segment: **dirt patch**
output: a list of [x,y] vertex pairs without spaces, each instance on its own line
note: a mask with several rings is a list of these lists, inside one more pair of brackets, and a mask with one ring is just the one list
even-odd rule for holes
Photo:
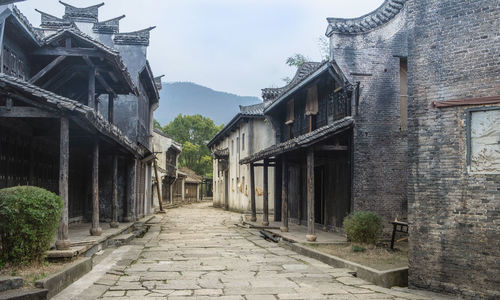
[[388,246],[382,245],[375,246],[346,243],[344,244],[303,244],[303,245],[324,253],[336,256],[346,260],[382,271],[396,268],[407,267],[408,265],[408,243],[399,243],[397,248],[394,250],[390,250]]
[[42,279],[50,275],[58,272],[62,270],[64,266],[72,262],[43,262],[43,263],[26,266],[4,266],[0,271],[0,275],[22,277],[24,280],[24,287],[34,287],[34,282],[38,280]]

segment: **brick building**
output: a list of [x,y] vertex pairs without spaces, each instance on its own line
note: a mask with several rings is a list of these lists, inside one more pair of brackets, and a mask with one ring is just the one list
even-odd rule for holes
[[409,138],[409,179],[408,191],[410,210],[410,262],[409,285],[416,287],[449,292],[472,298],[493,298],[500,295],[500,81],[500,1],[488,1],[414,0],[408,2]]
[[[500,294],[499,268],[500,246],[499,214],[500,204],[500,86],[499,50],[500,4],[496,1],[386,0],[380,7],[371,13],[355,19],[328,19],[327,36],[331,37],[331,55],[351,80],[360,82],[360,95],[354,140],[359,142],[354,151],[354,177],[363,180],[353,182],[353,195],[354,209],[369,209],[388,217],[394,214],[405,215],[407,210],[410,227],[409,286],[447,292],[473,298],[495,297]],[[374,141],[379,141],[376,147],[368,147]],[[382,201],[385,196],[392,200]]]

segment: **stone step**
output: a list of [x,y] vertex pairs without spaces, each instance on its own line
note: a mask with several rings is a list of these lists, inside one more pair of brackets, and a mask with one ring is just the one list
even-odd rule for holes
[[112,238],[112,244],[116,245],[117,246],[123,245],[128,243],[136,236],[132,233],[127,233],[129,234],[124,234],[116,236],[117,237]]
[[17,289],[23,287],[24,283],[22,278],[20,277],[4,276],[0,276],[0,292],[6,291],[8,290]]
[[44,289],[34,289],[23,288],[19,289],[14,289],[1,292],[0,293],[0,300],[46,300],[47,298],[48,290]]

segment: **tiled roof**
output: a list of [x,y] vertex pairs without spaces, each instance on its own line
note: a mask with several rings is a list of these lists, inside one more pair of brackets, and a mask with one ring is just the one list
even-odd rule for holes
[[37,41],[38,42],[40,41],[41,37],[39,33],[32,25],[28,20],[15,5],[12,5],[12,12],[17,18],[30,32]]
[[124,33],[117,33],[114,38],[114,43],[117,45],[141,45],[148,46],[150,41],[150,31],[157,27],[153,26],[142,30],[132,32]]
[[227,133],[240,123],[238,122],[244,118],[264,118],[264,103],[258,103],[258,104],[246,106],[240,106],[240,112],[236,114],[233,118],[222,130],[218,132],[213,139],[209,141],[207,145],[209,148],[213,145]]
[[339,18],[327,18],[329,24],[326,33],[329,38],[333,33],[348,34],[356,34],[368,32],[392,20],[402,9],[407,0],[385,0],[383,4],[373,12],[358,18],[349,19]]
[[185,176],[187,176],[186,181],[186,182],[191,183],[201,183],[203,178],[203,177],[197,174],[196,173],[196,172],[186,167],[183,167],[179,169],[179,173],[180,173]]
[[263,115],[264,111],[264,103],[259,103],[257,104],[245,106],[240,105],[239,107],[240,109],[240,113],[243,115]]
[[240,164],[246,164],[281,154],[287,152],[310,146],[311,145],[319,142],[335,134],[342,132],[347,129],[351,128],[354,124],[354,119],[351,117],[346,117],[325,126],[319,128],[309,133],[301,135],[295,138],[267,148],[245,158],[240,160]]
[[288,91],[298,84],[305,78],[311,74],[318,69],[327,62],[306,62],[299,67],[293,79],[285,86],[278,88],[268,88],[262,89],[262,98],[266,101],[271,101],[276,99],[280,96]]
[[93,27],[93,31],[97,33],[111,34],[118,33],[119,31],[119,24],[120,20],[124,18],[126,16],[124,15],[108,20],[95,23],[94,23]]
[[96,129],[102,134],[114,140],[133,153],[144,154],[142,150],[125,136],[118,127],[110,123],[99,114],[91,108],[83,104],[43,89],[37,86],[20,79],[4,74],[0,74],[0,89],[5,90],[14,90],[28,95],[29,99],[37,101],[61,112],[69,114],[87,122],[86,123],[90,126]]

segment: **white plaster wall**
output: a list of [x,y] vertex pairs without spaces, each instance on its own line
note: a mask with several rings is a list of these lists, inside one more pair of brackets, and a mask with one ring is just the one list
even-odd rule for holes
[[[219,149],[229,148],[229,209],[234,211],[247,212],[251,211],[250,196],[250,169],[249,165],[240,165],[239,161],[251,154],[267,148],[275,143],[275,134],[270,124],[263,119],[253,119],[253,134],[249,133],[250,127],[248,122],[242,122],[230,134],[215,147]],[[221,174],[217,168],[217,160],[214,160],[214,206],[224,207],[224,173]],[[256,204],[257,211],[262,211],[263,205],[263,167],[255,167],[255,174]],[[269,211],[271,215],[274,210],[274,168],[269,167]],[[243,135],[245,136],[245,145],[243,150],[241,143]],[[240,149],[238,153],[237,144],[238,139]],[[254,137],[249,139],[252,135]]]

